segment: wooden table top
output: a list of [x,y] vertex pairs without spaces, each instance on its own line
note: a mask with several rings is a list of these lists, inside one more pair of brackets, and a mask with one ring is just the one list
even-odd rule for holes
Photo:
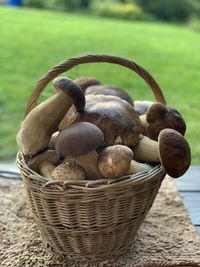
[[179,179],[175,179],[175,183],[177,188],[180,193],[182,198],[185,205],[188,210],[192,222],[195,226],[200,236],[200,166],[191,166],[187,172],[180,178]]

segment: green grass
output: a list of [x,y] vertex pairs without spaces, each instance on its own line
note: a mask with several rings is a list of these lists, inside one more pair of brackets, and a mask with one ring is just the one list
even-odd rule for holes
[[[4,159],[14,157],[18,149],[15,139],[16,134],[20,126],[20,122],[23,118],[25,107],[34,86],[41,76],[47,72],[51,67],[68,58],[88,54],[112,54],[122,56],[136,61],[150,72],[162,88],[169,106],[177,107],[187,122],[187,132],[186,137],[192,148],[192,164],[200,164],[200,144],[199,140],[200,120],[199,102],[200,98],[200,55],[199,51],[200,45],[200,35],[185,27],[158,23],[132,22],[113,20],[63,13],[25,9],[9,9],[1,6],[0,11],[0,112],[1,116],[0,133],[0,158]],[[121,67],[108,64],[87,64],[75,68],[65,75],[73,78],[85,75],[94,75],[104,83],[121,86],[129,92],[134,99],[145,99],[154,100],[153,96],[147,85],[134,73]],[[48,90],[44,93],[42,99],[49,95],[50,85]]]

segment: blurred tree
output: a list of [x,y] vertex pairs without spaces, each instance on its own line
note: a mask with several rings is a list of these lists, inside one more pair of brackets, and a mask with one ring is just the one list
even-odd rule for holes
[[84,9],[85,9],[89,8],[90,2],[90,0],[57,0],[58,2],[61,1],[63,6],[68,10]]
[[54,9],[52,10],[68,11],[66,10],[72,11],[80,9],[85,9],[89,8],[91,0],[44,0],[46,1],[40,0],[24,0],[25,4],[25,5],[33,7],[41,8]]
[[40,0],[24,0],[24,5],[37,8],[45,8],[45,2]]
[[63,11],[89,10],[91,6],[93,6],[97,3],[101,4],[105,2],[110,5],[118,3],[124,5],[128,4],[139,5],[144,12],[143,12],[147,17],[156,18],[161,20],[170,21],[177,21],[182,22],[188,20],[195,15],[195,16],[200,17],[200,0],[102,0],[44,0],[24,0],[24,4],[30,6],[40,8],[44,8]]
[[195,12],[195,14],[199,13],[200,7],[200,1],[198,0],[146,0],[134,0],[140,5],[141,5],[144,10],[145,11],[153,14],[158,18],[162,20],[171,21],[185,21],[189,19]]
[[90,4],[91,1],[89,0],[84,0],[80,1],[80,7],[83,8],[89,8]]

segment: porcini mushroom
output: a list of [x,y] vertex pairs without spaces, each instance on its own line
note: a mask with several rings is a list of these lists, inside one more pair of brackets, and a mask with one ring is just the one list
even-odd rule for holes
[[158,140],[158,136],[161,130],[167,128],[171,128],[179,132],[183,135],[185,134],[186,129],[186,125],[184,120],[181,115],[176,109],[168,107],[161,103],[156,102],[149,107],[145,115],[141,115],[140,118],[141,121],[146,135],[152,139],[154,140]]
[[177,178],[183,175],[188,169],[190,165],[191,159],[191,153],[189,145],[185,138],[178,132],[173,129],[165,129],[160,132],[158,139],[159,145],[159,152],[162,164],[167,174],[174,178]]
[[86,173],[88,179],[96,179],[101,178],[100,174],[97,167],[97,154],[94,149],[103,144],[104,138],[102,131],[95,125],[88,122],[78,122],[80,123],[75,123],[61,131],[56,141],[55,147],[56,151],[59,155],[67,160],[72,159],[78,164],[83,167]]
[[48,146],[49,149],[54,150],[55,148],[55,143],[57,136],[58,138],[59,132],[60,131],[55,131],[57,132],[53,133],[50,139]]
[[44,152],[35,156],[29,160],[28,165],[31,169],[38,173],[42,174],[44,177],[51,178],[51,174],[55,168],[58,163],[59,159],[59,157],[55,151],[56,150],[48,150]]
[[140,141],[136,146],[132,148],[133,150],[135,159],[140,161],[155,162],[161,162],[161,163],[167,174],[174,178],[177,178],[183,175],[188,169],[190,164],[191,158],[191,153],[189,145],[185,138],[177,130],[167,128],[160,131],[158,139],[158,142],[154,141],[147,137],[142,137]]
[[132,99],[127,92],[122,89],[121,88],[109,85],[95,85],[88,87],[85,92],[86,95],[90,94],[95,95],[109,95],[116,96],[122,99],[127,101],[129,104],[133,106],[133,101]]
[[94,77],[90,77],[84,76],[82,77],[80,77],[74,80],[75,83],[85,92],[86,89],[90,86],[96,85],[100,85],[102,83]]
[[153,140],[146,136],[141,135],[140,137],[140,141],[132,149],[134,153],[134,157],[137,161],[152,162],[160,162],[159,149],[159,147],[158,142]]
[[53,171],[51,175],[54,180],[59,180],[63,181],[70,180],[84,180],[86,176],[84,171],[82,167],[77,164],[73,161],[67,161],[69,162],[64,162],[58,165]]
[[115,178],[123,176],[129,174],[133,174],[144,171],[148,171],[152,169],[153,168],[149,165],[140,163],[134,160],[133,159],[133,154],[132,150],[128,147],[123,145],[112,145],[114,146],[109,146],[104,149],[99,155],[98,160],[98,166],[99,170],[103,177],[108,178]]
[[83,108],[85,103],[84,95],[81,89],[72,81],[64,77],[60,77],[53,80],[53,85],[58,89],[56,93],[48,99],[37,106],[29,113],[22,123],[20,130],[17,135],[17,142],[20,147],[21,151],[26,155],[34,155],[43,150],[47,148],[52,134],[57,130],[60,122],[73,103],[76,107],[77,110],[81,111],[80,106]]
[[134,108],[136,112],[139,116],[145,114],[150,106],[154,103],[154,102],[146,100],[135,100],[134,103]]
[[119,97],[107,95],[86,95],[86,104],[83,112],[78,112],[73,105],[60,124],[58,129],[62,130],[70,125],[75,122],[86,121],[90,122],[94,124],[101,129],[104,135],[104,145],[111,145],[116,143],[120,144],[129,145],[135,145],[139,140],[140,133],[142,132],[142,126],[138,116],[135,111],[133,107],[126,101],[119,98]]

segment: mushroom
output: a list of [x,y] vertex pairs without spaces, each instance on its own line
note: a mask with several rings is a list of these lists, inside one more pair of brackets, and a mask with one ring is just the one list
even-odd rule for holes
[[159,152],[162,164],[163,165],[165,170],[168,175],[174,178],[177,178],[183,175],[188,169],[190,165],[191,159],[191,153],[190,148],[188,143],[185,139],[180,133],[173,129],[165,129],[160,132],[158,139],[159,145]]
[[66,181],[67,180],[84,180],[85,178],[85,173],[82,167],[77,164],[73,161],[67,161],[69,162],[64,162],[59,165],[53,170],[52,174],[51,174],[53,179],[56,180]]
[[22,123],[19,131],[17,135],[17,142],[20,147],[21,151],[26,155],[34,155],[46,149],[48,146],[51,136],[58,128],[60,122],[73,103],[76,106],[77,110],[81,111],[80,106],[83,108],[85,104],[85,100],[84,95],[81,89],[72,81],[64,77],[59,77],[52,82],[54,86],[59,89],[55,94],[48,99],[37,106],[29,113]]
[[160,131],[163,129],[167,128],[171,128],[179,132],[183,135],[185,134],[186,129],[186,125],[184,120],[181,115],[176,109],[168,107],[161,103],[156,102],[149,107],[146,113],[146,114],[140,116],[140,119],[142,123],[144,130],[145,134],[149,137],[154,140],[158,140],[158,136]]
[[116,96],[122,99],[127,101],[129,104],[133,106],[133,101],[132,99],[127,92],[126,93],[123,89],[109,85],[95,85],[88,87],[85,92],[86,95],[90,94],[95,95],[109,95]]
[[80,77],[74,80],[75,83],[85,92],[86,89],[90,86],[96,85],[100,85],[102,83],[94,77],[90,77],[84,76],[82,77]]
[[49,149],[53,149],[54,151],[55,147],[55,143],[57,136],[58,138],[59,131],[55,131],[57,132],[53,133],[49,142],[48,147]]
[[136,112],[139,116],[145,114],[150,106],[155,102],[144,100],[135,100],[134,103],[134,108]]
[[133,174],[144,171],[148,171],[152,169],[153,168],[149,165],[140,163],[134,160],[133,159],[133,154],[132,150],[128,147],[123,145],[116,145],[112,146],[109,146],[104,149],[100,154],[98,158],[98,166],[99,170],[103,177],[108,178],[115,178],[123,176],[129,174]]
[[177,131],[173,129],[168,128],[161,130],[158,138],[158,142],[154,141],[149,138],[144,136],[136,146],[132,148],[134,155],[135,159],[139,161],[156,162],[161,162],[161,163],[167,174],[174,178],[177,178],[181,176],[188,170],[191,160],[191,153],[189,145],[185,138]]
[[134,109],[128,102],[119,98],[119,97],[107,95],[86,95],[86,104],[83,112],[78,112],[74,105],[71,108],[63,119],[58,128],[61,130],[75,122],[86,121],[90,122],[94,124],[101,129],[104,135],[104,145],[112,145],[116,143],[120,144],[129,145],[135,145],[139,140],[139,136],[143,129],[139,118]]
[[160,162],[159,149],[158,142],[153,140],[146,136],[141,135],[140,137],[140,141],[132,149],[134,153],[134,157],[137,161],[152,162]]
[[100,174],[97,167],[97,158],[98,156],[95,150],[98,146],[102,145],[104,138],[102,131],[95,125],[88,122],[78,122],[80,123],[75,123],[61,131],[56,141],[55,147],[56,151],[59,155],[67,160],[72,159],[84,169],[86,173],[88,179],[97,179],[102,178]]
[[28,165],[31,169],[38,173],[42,174],[44,177],[51,178],[51,175],[52,173],[59,161],[59,157],[55,151],[56,150],[48,150],[44,152],[35,156],[29,160]]

